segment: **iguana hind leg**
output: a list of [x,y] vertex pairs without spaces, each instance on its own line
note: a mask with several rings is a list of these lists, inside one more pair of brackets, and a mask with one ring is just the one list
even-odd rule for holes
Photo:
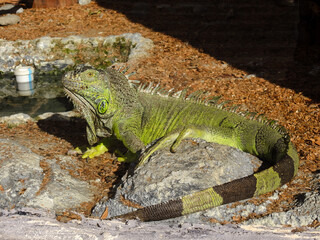
[[176,150],[180,144],[182,140],[187,138],[190,137],[194,136],[194,134],[192,133],[194,133],[193,129],[188,128],[184,128],[180,133],[171,146],[170,149],[171,152],[176,152]]
[[170,146],[170,150],[171,152],[175,152],[178,147],[183,139],[190,138],[203,138],[204,133],[205,133],[203,129],[201,129],[194,127],[183,127],[185,128],[180,128],[173,131],[158,140],[154,145],[150,147],[140,156],[139,161],[139,162],[136,167],[137,168],[143,165],[152,154],[156,151],[163,148]]

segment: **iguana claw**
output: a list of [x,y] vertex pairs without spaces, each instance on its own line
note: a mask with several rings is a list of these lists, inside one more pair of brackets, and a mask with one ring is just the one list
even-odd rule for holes
[[108,151],[108,148],[102,143],[101,143],[94,147],[89,148],[88,147],[86,151],[83,155],[82,158],[86,158],[89,157],[91,159],[104,153]]

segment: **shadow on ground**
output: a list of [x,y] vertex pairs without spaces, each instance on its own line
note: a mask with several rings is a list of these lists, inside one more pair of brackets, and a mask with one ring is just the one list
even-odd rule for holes
[[59,114],[55,114],[50,117],[42,120],[38,120],[37,123],[40,129],[59,138],[66,140],[66,141],[71,143],[74,147],[85,146],[89,146],[87,141],[86,134],[86,123],[84,119],[76,117],[72,117],[68,120],[63,120]]
[[193,0],[175,1],[162,0],[154,1],[141,0],[137,1],[122,0],[118,1],[104,0],[97,0],[98,4],[109,9],[113,9],[126,15],[131,21],[139,23],[152,29],[180,39],[200,49],[214,57],[236,67],[265,78],[272,82],[281,86],[290,88],[309,97],[314,101],[320,100],[320,88],[319,84],[320,72],[320,36],[319,32],[320,26],[320,3],[315,0],[300,1],[296,0],[288,0],[274,1],[266,0],[257,2],[253,0],[219,0],[213,1],[207,0],[197,1]]

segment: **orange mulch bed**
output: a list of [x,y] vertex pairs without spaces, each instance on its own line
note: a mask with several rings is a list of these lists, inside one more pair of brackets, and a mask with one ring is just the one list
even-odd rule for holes
[[[116,11],[98,6],[95,2],[85,6],[75,5],[61,9],[27,9],[19,15],[22,19],[19,24],[0,28],[0,38],[13,41],[19,39],[32,39],[44,36],[63,37],[71,35],[94,36],[102,36],[115,35],[130,32],[139,32],[143,36],[152,40],[155,45],[148,58],[142,60],[130,68],[137,73],[134,78],[144,81],[161,82],[162,86],[169,88],[174,87],[178,90],[189,86],[191,90],[203,89],[214,95],[222,95],[224,100],[231,100],[235,104],[239,104],[251,111],[265,114],[268,118],[277,120],[290,131],[292,141],[296,147],[301,158],[300,169],[295,181],[288,184],[288,188],[280,190],[280,198],[270,205],[268,212],[285,210],[294,199],[294,195],[311,190],[312,173],[320,172],[320,107],[319,103],[294,90],[271,83],[266,79],[258,77],[244,78],[249,73],[226,64],[221,67],[223,62],[180,40],[165,34],[157,32],[140,24],[132,22],[124,15]],[[26,138],[35,143],[44,139],[49,139],[60,144],[60,148],[45,152],[36,152],[43,155],[65,154],[73,147],[67,140],[57,137],[54,133],[50,134],[35,124],[31,123],[26,126],[9,129],[6,125],[1,125],[0,132],[1,136],[9,136],[13,138]],[[110,188],[116,178],[115,173],[119,164],[112,160],[103,159],[104,167],[96,162],[83,164],[82,177],[87,174],[87,180],[99,176],[102,182],[100,196],[107,195],[105,188]],[[234,222],[239,222],[243,220],[235,217]],[[264,197],[253,200],[258,203]],[[84,136],[80,143],[85,144]],[[81,211],[88,213],[88,208]],[[56,131],[65,131],[57,128]],[[79,161],[83,161],[80,157]]]

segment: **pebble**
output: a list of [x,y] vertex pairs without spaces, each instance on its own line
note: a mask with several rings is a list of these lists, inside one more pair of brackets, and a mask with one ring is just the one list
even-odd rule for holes
[[0,16],[0,25],[2,25],[3,26],[16,24],[20,22],[20,17],[14,14],[7,14],[3,16]]
[[21,13],[25,10],[23,8],[19,8],[16,12],[17,13]]

